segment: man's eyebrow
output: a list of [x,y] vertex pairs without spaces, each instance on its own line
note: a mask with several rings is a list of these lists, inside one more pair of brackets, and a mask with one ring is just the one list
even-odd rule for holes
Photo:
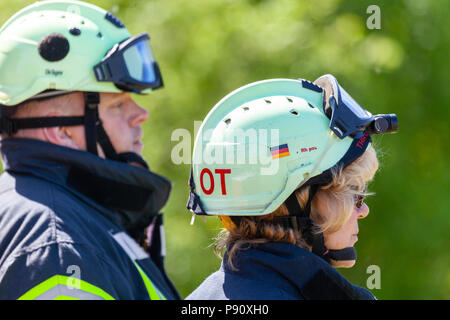
[[125,99],[130,96],[130,94],[126,92],[124,92],[112,98],[109,99],[111,100],[104,102],[108,105],[110,105],[118,103],[119,101],[123,101]]

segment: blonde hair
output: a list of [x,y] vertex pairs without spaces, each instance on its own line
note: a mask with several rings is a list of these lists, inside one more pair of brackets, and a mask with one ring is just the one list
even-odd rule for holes
[[[319,188],[311,204],[311,217],[315,224],[314,232],[332,233],[338,231],[347,221],[351,217],[355,203],[355,195],[367,195],[371,193],[361,192],[366,184],[372,180],[379,166],[375,149],[371,146],[358,158],[344,169],[340,168],[332,168],[332,174],[333,178],[331,182]],[[232,269],[236,269],[232,261],[237,252],[248,248],[253,245],[270,242],[286,242],[311,250],[304,237],[299,230],[285,224],[276,223],[273,218],[290,215],[286,207],[284,204],[268,215],[253,217],[246,216],[241,218],[238,226],[231,222],[230,217],[220,217],[226,228],[221,231],[215,240],[214,247],[217,256],[223,259],[223,252],[227,249],[228,262]],[[303,209],[306,205],[309,196],[310,186],[305,186],[295,191],[296,198]],[[334,213],[326,216],[324,212],[319,212],[319,203],[325,206],[327,212]]]

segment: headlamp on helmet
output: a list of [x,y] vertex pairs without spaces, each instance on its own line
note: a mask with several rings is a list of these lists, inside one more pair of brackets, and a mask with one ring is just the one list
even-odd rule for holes
[[379,114],[374,116],[368,111],[359,105],[339,84],[334,76],[327,74],[318,79],[313,83],[324,89],[323,100],[323,111],[330,120],[330,128],[338,137],[342,139],[348,136],[358,139],[362,137],[365,132],[372,134],[395,133],[398,128],[398,121],[395,114]]

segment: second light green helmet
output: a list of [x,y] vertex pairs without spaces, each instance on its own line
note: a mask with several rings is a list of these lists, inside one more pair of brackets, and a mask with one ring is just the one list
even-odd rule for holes
[[[190,182],[190,191],[187,206],[194,214],[219,216],[225,228],[230,231],[240,225],[239,216],[261,216],[271,214],[284,203],[288,212],[285,222],[293,228],[299,230],[315,254],[329,262],[333,260],[356,260],[356,252],[353,246],[337,250],[329,250],[325,245],[325,240],[322,232],[314,233],[315,223],[311,217],[311,203],[320,187],[331,182],[336,169],[344,169],[364,153],[371,143],[370,134],[392,133],[397,131],[398,122],[395,114],[380,114],[374,116],[355,101],[338,83],[333,75],[324,75],[312,83],[306,80],[272,79],[251,83],[232,92],[219,101],[208,114],[199,130],[194,145]],[[310,186],[307,203],[302,207],[298,201],[294,190]]]
[[233,91],[217,103],[208,114],[199,130],[194,144],[192,169],[190,182],[191,193],[187,208],[198,214],[233,216],[248,216],[269,214],[279,207],[302,183],[332,167],[345,155],[355,140],[348,136],[342,139],[330,130],[330,119],[325,115],[323,107],[324,99],[323,90],[309,81],[285,79],[272,79],[252,83]]

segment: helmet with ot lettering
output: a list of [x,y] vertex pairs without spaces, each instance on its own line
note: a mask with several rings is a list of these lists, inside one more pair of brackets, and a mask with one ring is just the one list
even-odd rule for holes
[[[398,127],[397,117],[393,114],[387,115],[373,115],[358,104],[339,84],[333,75],[324,75],[313,83],[302,79],[272,79],[255,82],[242,87],[230,93],[217,103],[205,118],[195,140],[190,181],[190,193],[187,206],[194,214],[225,217],[222,221],[229,225],[233,223],[233,217],[244,216],[263,216],[271,213],[292,196],[295,190],[308,185],[318,187],[331,181],[331,169],[336,166],[346,167],[361,155],[371,143],[371,134],[394,133]],[[303,212],[302,217],[309,217],[310,212]],[[309,203],[314,199],[312,193]]]

